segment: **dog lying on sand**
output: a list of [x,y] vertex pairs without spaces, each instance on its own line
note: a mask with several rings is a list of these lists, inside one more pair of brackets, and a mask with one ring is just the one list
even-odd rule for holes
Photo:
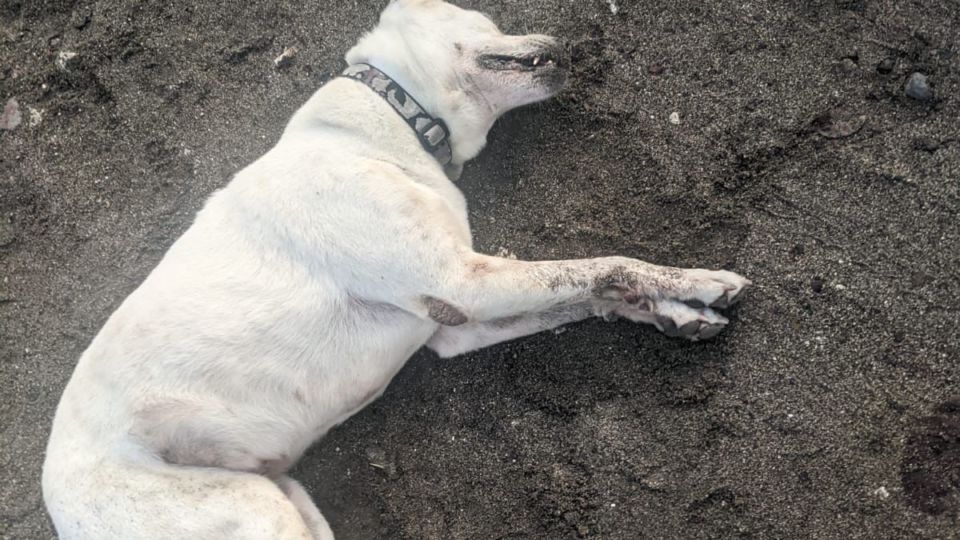
[[331,529],[304,489],[286,473],[312,442],[378,397],[407,359],[423,346],[449,357],[593,316],[616,317],[652,324],[667,334],[696,340],[714,337],[728,321],[715,310],[734,304],[749,281],[731,272],[662,267],[623,257],[529,263],[474,252],[464,197],[454,184],[465,162],[478,154],[494,121],[510,109],[546,99],[560,90],[567,76],[563,49],[556,39],[542,35],[506,36],[485,16],[436,0],[395,0],[386,7],[378,26],[347,53],[348,71],[324,86],[294,115],[277,145],[213,196],[140,287],[123,302],[83,354],[58,406],[43,471],[44,500],[62,539],[148,539],[333,539]]

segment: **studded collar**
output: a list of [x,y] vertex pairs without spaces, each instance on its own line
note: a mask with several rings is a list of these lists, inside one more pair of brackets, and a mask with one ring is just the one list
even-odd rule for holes
[[452,160],[452,153],[449,141],[451,131],[443,120],[432,116],[395,81],[374,66],[360,63],[349,66],[340,76],[362,82],[389,103],[414,131],[424,149],[429,153],[445,168]]

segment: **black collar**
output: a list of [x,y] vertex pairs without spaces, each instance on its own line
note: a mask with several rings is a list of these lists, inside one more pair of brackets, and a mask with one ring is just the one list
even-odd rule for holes
[[355,64],[348,67],[341,76],[362,82],[387,101],[415,132],[421,144],[442,166],[446,167],[452,160],[452,153],[449,141],[450,130],[442,119],[433,117],[395,81],[378,69],[368,64]]

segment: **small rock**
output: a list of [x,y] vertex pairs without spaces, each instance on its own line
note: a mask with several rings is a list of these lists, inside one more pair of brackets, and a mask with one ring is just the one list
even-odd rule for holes
[[0,129],[7,130],[12,130],[19,126],[22,119],[18,101],[14,98],[10,98],[5,105],[2,115],[0,115]]
[[818,294],[823,291],[824,281],[821,277],[815,277],[811,279],[810,283],[812,291]]
[[844,58],[841,62],[841,70],[846,73],[852,73],[858,70],[859,68],[858,64],[853,59],[849,58]]
[[297,47],[290,46],[292,47],[286,47],[280,55],[273,60],[275,68],[280,69],[288,67],[292,62],[298,51]]
[[877,65],[876,69],[878,73],[883,74],[887,74],[891,73],[894,69],[895,65],[895,60],[891,58],[886,58]]
[[883,486],[882,486],[872,492],[876,496],[884,500],[889,498],[890,494],[888,490]]
[[671,124],[678,125],[681,123],[680,116],[678,112],[674,112],[669,115],[669,120]]
[[665,71],[665,67],[661,64],[656,63],[649,65],[647,70],[650,75],[657,76],[662,75]]
[[71,51],[60,51],[57,55],[56,61],[55,62],[58,68],[62,70],[67,70],[69,66],[74,60],[78,55],[78,53]]
[[641,485],[652,491],[665,491],[667,484],[667,479],[664,474],[657,472],[658,473],[653,473],[645,477],[641,480]]
[[72,26],[78,30],[83,30],[89,25],[92,19],[92,8],[88,7],[75,10],[70,19]]
[[905,92],[907,96],[913,99],[921,101],[933,100],[934,94],[929,84],[928,78],[923,74],[915,71],[909,78],[905,86]]
[[615,15],[619,12],[619,8],[616,3],[615,0],[607,0],[609,6],[610,12],[614,15]]
[[578,535],[581,537],[586,537],[590,532],[590,528],[585,525],[581,524],[576,527]]

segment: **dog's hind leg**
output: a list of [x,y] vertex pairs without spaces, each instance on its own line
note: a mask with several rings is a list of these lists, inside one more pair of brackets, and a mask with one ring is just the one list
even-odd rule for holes
[[301,510],[277,484],[261,475],[209,467],[184,467],[153,461],[135,462],[115,458],[71,470],[44,469],[44,496],[61,540],[166,540],[181,539],[202,540],[333,540],[328,528],[308,526]]
[[297,509],[313,535],[313,540],[335,540],[328,523],[314,503],[312,499],[300,483],[288,476],[281,476],[274,481]]

